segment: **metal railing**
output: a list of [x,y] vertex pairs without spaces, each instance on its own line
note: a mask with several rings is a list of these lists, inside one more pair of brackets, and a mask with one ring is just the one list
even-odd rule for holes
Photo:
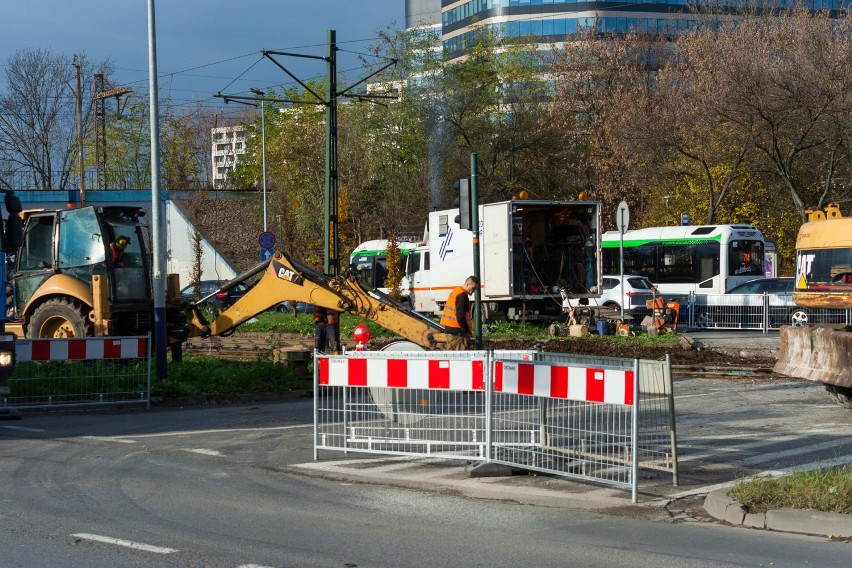
[[766,331],[779,329],[782,325],[806,325],[818,323],[852,324],[852,310],[805,308],[796,307],[792,299],[792,294],[723,294],[705,295],[691,294],[687,302],[687,319],[690,327],[702,328],[759,330]]
[[586,358],[531,352],[357,352],[339,356],[315,355],[315,459],[321,450],[435,457],[493,462],[631,489],[635,503],[639,467],[669,471],[677,484],[677,456],[670,368],[669,361],[642,361],[630,359]]
[[17,363],[13,376],[8,380],[9,394],[0,395],[0,408],[27,409],[115,404],[143,404],[150,407],[151,378],[150,369],[150,342],[148,337],[102,337],[98,338],[16,340]]

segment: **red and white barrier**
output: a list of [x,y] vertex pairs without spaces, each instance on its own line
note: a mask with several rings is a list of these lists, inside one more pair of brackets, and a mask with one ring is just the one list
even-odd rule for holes
[[98,338],[59,339],[24,339],[15,341],[17,362],[48,361],[78,360],[122,359],[147,358],[147,339],[143,337],[100,337]]
[[634,405],[634,371],[577,367],[543,363],[523,363],[499,361],[495,362],[494,377],[494,391],[509,394],[519,394],[587,402],[626,405]]
[[399,358],[371,359],[344,357],[318,357],[319,369],[319,384],[328,386],[379,387],[423,389],[463,390],[483,391],[485,387],[484,360],[440,359],[403,359]]

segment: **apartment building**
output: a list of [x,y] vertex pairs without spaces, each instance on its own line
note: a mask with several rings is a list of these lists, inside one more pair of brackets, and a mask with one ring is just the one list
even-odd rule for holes
[[246,143],[247,133],[244,126],[231,126],[227,127],[220,127],[212,129],[212,149],[213,183],[214,189],[229,189],[230,185],[227,178],[228,174],[234,170],[239,156],[246,152]]

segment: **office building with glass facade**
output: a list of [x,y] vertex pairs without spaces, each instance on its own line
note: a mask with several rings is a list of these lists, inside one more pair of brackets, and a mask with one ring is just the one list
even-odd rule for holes
[[[617,2],[586,2],[551,0],[432,0],[433,5],[440,1],[443,52],[446,61],[460,57],[474,39],[475,29],[485,26],[504,36],[529,38],[534,43],[546,45],[563,42],[584,29],[594,28],[603,33],[624,34],[632,31],[672,36],[695,25],[700,18],[696,13],[694,0],[621,0]],[[849,5],[848,0],[806,0],[806,5],[817,10],[833,9]],[[734,6],[742,3],[737,0],[722,3]]]

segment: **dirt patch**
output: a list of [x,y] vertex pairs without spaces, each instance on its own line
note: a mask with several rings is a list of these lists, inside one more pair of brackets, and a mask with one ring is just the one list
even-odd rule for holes
[[[672,365],[691,366],[707,366],[757,368],[771,368],[776,360],[768,353],[757,350],[749,352],[748,356],[733,354],[728,351],[718,351],[700,346],[685,346],[679,343],[664,347],[651,347],[623,342],[576,338],[571,339],[555,338],[546,340],[515,339],[497,340],[485,340],[484,348],[490,350],[531,350],[539,348],[544,352],[557,353],[566,353],[605,357],[653,359],[661,359],[670,353]],[[371,342],[371,350],[378,350],[389,342]]]
[[[746,356],[737,350],[720,350],[704,347],[699,343],[691,344],[685,340],[665,347],[650,347],[624,341],[610,341],[597,338],[560,338],[543,340],[521,339],[486,340],[484,347],[490,350],[527,350],[540,349],[545,352],[575,354],[608,357],[652,359],[662,359],[669,352],[673,366],[706,366],[753,368],[771,368],[776,360],[768,350],[760,349],[749,350]],[[194,340],[187,345],[188,350],[211,355],[243,357],[250,355],[265,355],[278,348],[289,350],[311,350],[313,338],[298,336],[285,336],[280,334],[246,333],[225,338],[219,337],[206,340]],[[374,340],[369,342],[369,350],[378,351],[393,340]]]

